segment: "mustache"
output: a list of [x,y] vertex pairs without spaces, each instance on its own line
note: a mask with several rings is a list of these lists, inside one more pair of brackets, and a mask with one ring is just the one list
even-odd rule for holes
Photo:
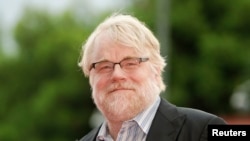
[[132,90],[136,89],[137,86],[135,84],[124,82],[125,83],[118,82],[120,83],[114,83],[109,86],[106,90],[108,91],[106,92],[111,92],[117,89],[134,89]]

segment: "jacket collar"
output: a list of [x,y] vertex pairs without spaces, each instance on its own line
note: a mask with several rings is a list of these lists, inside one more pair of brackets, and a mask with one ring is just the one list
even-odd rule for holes
[[[180,114],[177,110],[176,106],[172,104],[161,98],[161,101],[155,116],[152,123],[151,127],[147,136],[147,137],[146,141],[155,141],[153,140],[162,141],[167,141],[165,140],[171,141],[175,141],[178,134],[183,124],[185,119],[185,115]],[[98,126],[100,127],[93,130],[86,136],[82,139],[79,141],[95,141],[101,126]]]
[[167,141],[165,140],[171,141],[175,141],[178,134],[184,122],[185,118],[185,116],[179,113],[175,105],[171,104],[165,100],[161,98],[161,102],[157,111],[154,119],[150,129],[146,140],[148,141],[152,141],[157,139],[157,141]]

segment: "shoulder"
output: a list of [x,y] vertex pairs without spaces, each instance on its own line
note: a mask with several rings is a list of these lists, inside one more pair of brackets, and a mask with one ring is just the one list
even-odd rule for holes
[[207,112],[197,109],[190,108],[184,107],[177,107],[178,112],[184,114],[186,116],[186,120],[192,123],[201,124],[225,124],[225,120],[220,117],[212,113]]
[[159,112],[160,112],[167,117],[170,121],[178,118],[182,116],[185,121],[185,123],[197,124],[201,125],[208,124],[225,124],[225,121],[220,117],[212,113],[207,112],[197,109],[186,107],[179,107],[175,105],[170,103],[164,99],[162,99],[159,108]]
[[92,130],[87,134],[80,139],[75,141],[94,141],[97,135],[100,128],[100,127],[96,128],[95,128]]

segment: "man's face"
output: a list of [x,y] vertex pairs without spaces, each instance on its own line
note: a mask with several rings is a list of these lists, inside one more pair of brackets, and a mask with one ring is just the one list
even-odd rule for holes
[[[121,68],[119,64],[116,64],[111,72],[101,72],[94,68],[90,69],[90,84],[93,90],[92,95],[94,101],[98,108],[104,115],[104,116],[110,120],[114,120],[121,121],[131,119],[151,104],[159,94],[160,92],[156,79],[157,75],[150,66],[150,58],[149,61],[142,62],[136,67],[127,71]],[[116,63],[121,61],[126,58],[137,57],[148,57],[148,56],[139,55],[134,48],[128,47],[115,43],[103,34],[102,34],[97,37],[94,46],[93,59],[91,63],[102,61],[108,61]]]

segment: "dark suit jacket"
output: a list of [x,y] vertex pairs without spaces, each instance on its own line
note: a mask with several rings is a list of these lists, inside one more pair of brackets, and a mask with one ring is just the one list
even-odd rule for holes
[[[202,141],[206,141],[207,139],[207,125],[210,124],[226,124],[226,122],[221,118],[215,115],[202,111],[194,109],[189,108],[177,107],[163,99],[161,99],[161,101],[155,116],[148,134],[147,137],[146,141]],[[100,127],[94,129],[80,140],[81,141],[95,141],[95,139],[97,135],[100,128]]]

